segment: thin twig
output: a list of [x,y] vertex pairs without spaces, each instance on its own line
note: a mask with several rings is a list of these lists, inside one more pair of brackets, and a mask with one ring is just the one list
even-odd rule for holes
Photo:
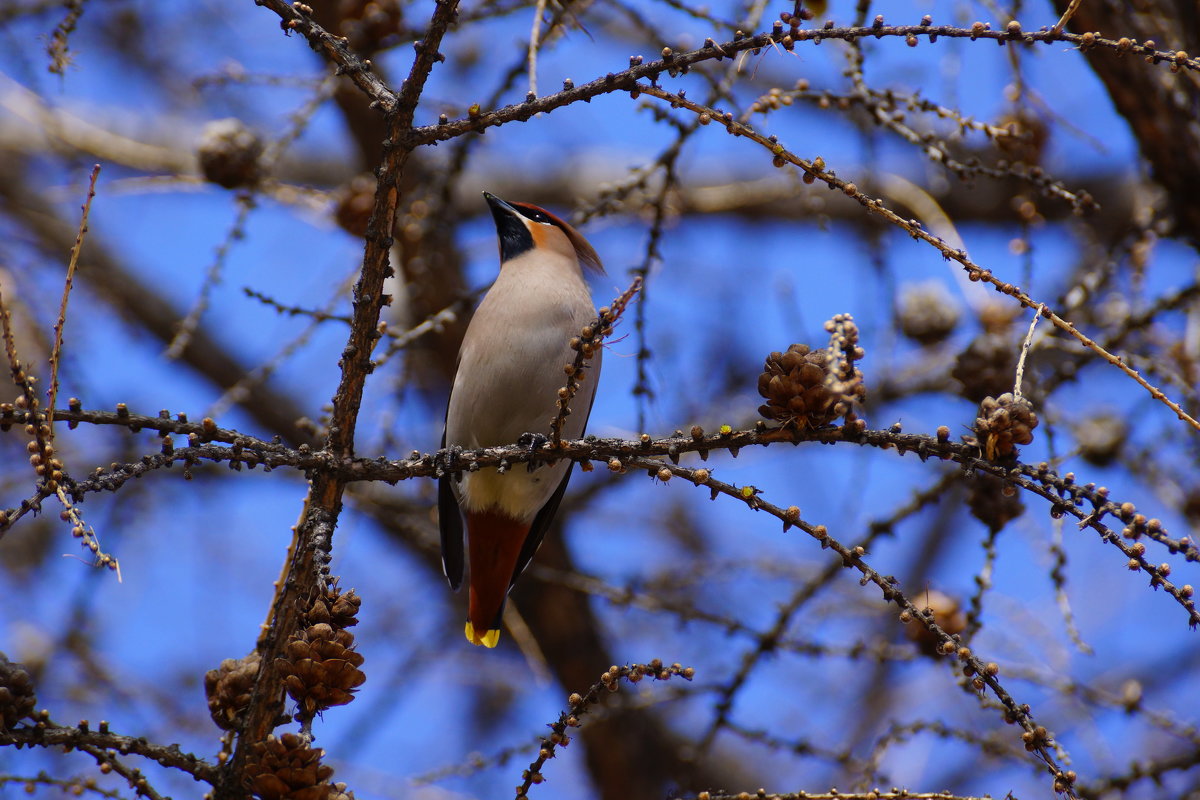
[[523,773],[523,783],[516,787],[516,800],[526,800],[531,785],[543,783],[544,777],[540,771],[547,761],[554,757],[556,747],[569,745],[571,730],[580,726],[580,717],[587,713],[590,707],[599,703],[604,695],[602,691],[616,692],[622,679],[634,683],[640,682],[645,676],[657,681],[665,681],[677,676],[691,681],[695,671],[690,667],[684,667],[677,663],[668,666],[656,659],[647,664],[633,664],[621,667],[613,666],[603,673],[599,681],[591,686],[585,693],[573,693],[568,699],[568,707],[550,727],[552,733],[543,740],[538,756]]
[[1016,367],[1016,371],[1013,394],[1016,399],[1022,399],[1022,384],[1026,359],[1031,347],[1036,326],[1045,308],[1045,304],[1038,304],[1033,320],[1031,322],[1023,342]]
[[676,476],[709,490],[714,498],[723,495],[740,501],[752,509],[764,511],[782,521],[785,532],[795,526],[820,543],[821,549],[831,549],[840,557],[839,566],[860,572],[862,585],[873,584],[881,591],[884,600],[899,607],[904,621],[915,619],[936,638],[940,652],[945,656],[956,657],[975,674],[976,691],[991,690],[1008,719],[1013,721],[1029,735],[1025,740],[1029,752],[1038,758],[1053,778],[1056,790],[1069,798],[1078,798],[1072,787],[1074,776],[1069,777],[1056,756],[1054,744],[1045,728],[1037,725],[1027,705],[1019,705],[998,679],[998,666],[985,663],[968,648],[962,646],[936,623],[932,614],[925,614],[907,598],[894,578],[880,574],[865,561],[866,550],[862,547],[847,547],[831,536],[824,525],[813,525],[801,518],[799,507],[782,508],[763,499],[761,491],[753,486],[736,486],[713,478],[709,470],[682,467],[657,459],[631,455],[625,463],[647,471],[661,479]]
[[536,98],[537,92],[537,61],[540,42],[541,23],[547,0],[537,0],[534,11],[528,51],[528,69],[529,93]]
[[1143,377],[1120,357],[1113,354],[1041,303],[1034,300],[1019,287],[996,278],[990,271],[974,263],[962,249],[953,249],[931,234],[916,220],[906,220],[884,205],[882,200],[872,197],[861,191],[855,183],[841,179],[820,164],[798,157],[780,144],[775,137],[768,137],[746,124],[736,120],[731,113],[725,113],[654,86],[639,84],[634,91],[660,98],[677,107],[685,108],[723,126],[733,135],[743,137],[769,150],[777,160],[799,167],[806,175],[840,191],[863,206],[869,211],[902,228],[911,236],[935,248],[946,258],[960,263],[971,280],[987,282],[1000,292],[1016,299],[1022,306],[1036,308],[1056,326],[1076,339],[1085,347],[1119,369],[1148,391],[1152,397],[1171,409],[1181,421],[1200,431],[1200,422]]
[[1057,35],[1061,34],[1073,15],[1076,13],[1083,0],[1070,0],[1068,7],[1060,18],[1051,29],[1051,33]]
[[[523,102],[492,110],[482,109],[463,118],[413,128],[407,135],[404,145],[415,147],[456,138],[469,131],[478,131],[516,121],[526,121],[539,114],[602,95],[620,91],[640,90],[640,79],[656,80],[662,75],[676,75],[699,63],[721,59],[783,43],[785,35],[781,30],[779,35],[767,32],[722,43],[710,42],[693,51],[672,54],[668,57],[607,74],[587,83],[527,102]],[[1163,51],[1137,44],[1121,45],[1120,40],[1093,35],[1064,33],[993,30],[987,25],[980,23],[971,27],[920,25],[817,29],[801,29],[792,36],[792,48],[803,42],[893,37],[905,39],[912,37],[935,39],[941,38],[988,39],[1003,43],[1069,43],[1085,50],[1104,49],[1116,54],[1130,53],[1143,56],[1153,63],[1168,65],[1172,70],[1185,69],[1200,72],[1200,58],[1190,57],[1183,51]],[[386,108],[393,96],[360,84],[363,89]],[[361,64],[347,57],[346,72],[357,82]],[[324,48],[325,39],[314,32],[313,41]],[[262,0],[273,8],[282,0]]]
[[207,269],[201,287],[194,303],[178,326],[164,353],[166,359],[175,360],[180,358],[189,345],[199,325],[201,318],[208,309],[213,291],[220,282],[229,253],[234,243],[245,239],[245,227],[251,211],[256,207],[253,193],[249,191],[238,193],[236,200],[237,213],[223,240],[217,247],[212,260]]
[[612,327],[620,318],[629,302],[640,290],[642,283],[642,276],[636,276],[628,288],[620,295],[612,301],[611,307],[603,307],[599,309],[597,318],[571,339],[571,346],[576,352],[571,371],[568,375],[565,387],[559,390],[557,405],[559,410],[551,422],[551,445],[557,449],[562,443],[562,429],[566,418],[570,413],[569,405],[579,388],[580,382],[584,376],[584,362],[592,358],[601,346],[604,339],[612,333]]
[[39,712],[38,724],[18,727],[8,730],[0,730],[0,745],[14,744],[29,747],[59,748],[94,748],[96,753],[116,752],[144,757],[163,766],[179,770],[200,781],[212,783],[217,777],[217,767],[175,745],[167,746],[150,743],[145,738],[114,733],[109,730],[107,722],[101,722],[97,729],[92,729],[86,720],[75,727],[62,726],[41,717]]
[[73,278],[86,233],[91,202],[95,195],[96,182],[101,169],[100,164],[95,164],[92,169],[86,199],[82,209],[82,214],[77,234],[71,253],[58,316],[54,328],[54,342],[50,358],[50,382],[47,415],[47,423],[50,427],[49,439],[54,439],[53,416],[58,388],[58,374],[68,301],[73,284]]

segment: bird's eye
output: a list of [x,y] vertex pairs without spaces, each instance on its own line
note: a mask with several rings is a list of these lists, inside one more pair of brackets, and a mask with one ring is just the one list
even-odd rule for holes
[[552,224],[552,220],[548,214],[540,209],[528,207],[518,207],[518,210],[527,218],[533,221],[546,224]]

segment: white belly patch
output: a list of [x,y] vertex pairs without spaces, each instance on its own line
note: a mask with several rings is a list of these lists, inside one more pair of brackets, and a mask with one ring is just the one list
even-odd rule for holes
[[503,474],[492,468],[484,468],[474,472],[464,472],[461,482],[455,485],[463,509],[476,512],[490,510],[497,511],[522,522],[531,522],[557,488],[569,464],[564,461],[553,465],[540,467],[532,473],[528,472],[525,464],[516,464]]

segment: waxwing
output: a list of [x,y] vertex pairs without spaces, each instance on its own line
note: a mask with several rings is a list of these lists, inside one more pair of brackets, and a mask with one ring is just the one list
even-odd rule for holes
[[[508,203],[485,191],[499,237],[500,273],[474,314],[462,342],[447,411],[443,447],[471,449],[512,444],[548,433],[557,412],[558,391],[567,383],[563,367],[576,357],[568,342],[597,316],[584,273],[604,271],[593,247],[567,223],[539,207],[523,203]],[[565,492],[573,465],[567,460],[528,469],[521,464],[502,473],[492,467],[446,475],[439,480],[438,502],[443,568],[452,589],[461,586],[464,567],[464,517],[470,572],[466,638],[474,644],[495,647],[507,594],[540,545]],[[563,438],[578,438],[583,434],[596,391],[602,353],[595,352],[562,430]]]

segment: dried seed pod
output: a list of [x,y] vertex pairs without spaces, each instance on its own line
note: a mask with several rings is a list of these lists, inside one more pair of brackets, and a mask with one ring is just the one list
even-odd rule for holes
[[0,730],[10,730],[20,721],[33,713],[36,705],[36,697],[31,677],[26,669],[22,664],[10,662],[4,654],[0,652]]
[[257,134],[236,117],[210,121],[203,129],[197,147],[197,156],[201,172],[207,180],[228,189],[251,186],[255,185],[262,178],[260,159],[265,147]]
[[257,650],[240,659],[224,659],[217,669],[206,672],[204,683],[208,706],[213,721],[221,728],[227,730],[235,730],[241,716],[249,705],[259,669],[260,659]]
[[999,531],[1009,522],[1019,517],[1024,511],[1024,505],[1019,494],[1014,488],[998,477],[985,473],[976,473],[969,487],[967,502],[972,515],[985,524],[993,533]]
[[793,343],[785,353],[773,352],[765,359],[764,370],[758,380],[758,392],[768,401],[758,409],[763,416],[801,429],[815,428],[828,423],[848,412],[852,401],[866,394],[860,380],[845,391],[839,391],[837,378],[829,373],[828,354],[825,350],[812,351],[808,345]]
[[320,762],[324,750],[310,748],[304,737],[294,733],[285,733],[280,737],[269,735],[265,741],[253,745],[244,773],[249,790],[261,800],[331,800],[337,790],[328,782],[334,770]]
[[[921,610],[930,609],[933,614],[933,621],[944,631],[951,636],[961,633],[966,627],[966,618],[957,599],[937,590],[929,590],[911,598],[913,603]],[[911,619],[906,623],[905,632],[907,638],[917,644],[924,653],[931,656],[939,655],[938,648],[942,640],[931,632],[918,619]]]
[[961,317],[961,306],[943,285],[936,281],[906,285],[901,290],[897,311],[897,319],[902,334],[924,345],[931,345],[943,341],[954,331]]
[[982,400],[974,429],[980,445],[989,460],[1015,457],[1017,444],[1030,444],[1033,440],[1032,430],[1038,426],[1038,420],[1029,401],[1023,397],[1017,397],[1010,393],[1005,393],[996,398],[989,396]]
[[972,341],[968,347],[958,355],[951,375],[962,385],[962,396],[979,404],[987,396],[998,396],[1012,389],[1014,383],[1017,357],[1019,346],[1007,336],[996,334],[983,334]]

